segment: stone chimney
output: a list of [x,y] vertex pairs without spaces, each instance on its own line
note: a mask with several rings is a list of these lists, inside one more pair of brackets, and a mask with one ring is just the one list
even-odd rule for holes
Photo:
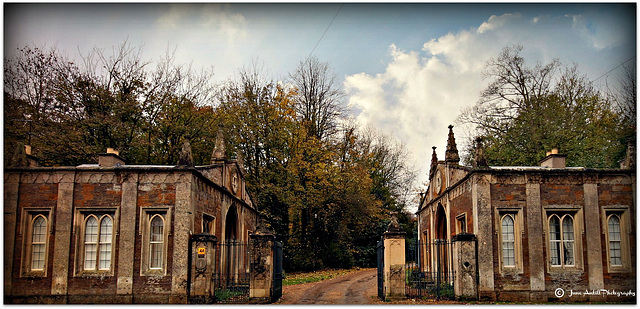
[[554,148],[549,152],[546,153],[546,157],[540,161],[540,166],[548,168],[565,168],[566,166],[566,155],[564,155],[558,154],[558,149]]
[[38,167],[37,158],[31,155],[31,148],[29,145],[25,145],[21,142],[18,142],[16,146],[9,162],[8,166],[15,167]]
[[460,160],[454,135],[453,130],[452,130],[454,126],[453,125],[449,125],[449,131],[447,143],[447,146],[445,154],[445,161],[456,165],[458,164]]
[[32,149],[30,145],[25,145],[25,150],[26,156],[28,163],[28,167],[37,167],[39,166],[38,162],[38,158],[32,155]]
[[211,164],[218,162],[216,161],[221,161],[226,159],[225,150],[226,152],[223,134],[223,126],[219,125],[214,149],[212,153]]
[[126,165],[124,159],[119,156],[119,151],[112,148],[107,148],[107,149],[106,153],[102,153],[98,154],[98,163],[100,167],[113,167],[122,165]]

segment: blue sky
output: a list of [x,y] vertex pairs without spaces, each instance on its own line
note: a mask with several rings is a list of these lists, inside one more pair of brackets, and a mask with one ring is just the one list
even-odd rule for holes
[[[453,123],[462,108],[473,105],[488,82],[481,73],[485,63],[505,46],[521,43],[527,63],[547,62],[555,58],[568,65],[576,63],[581,71],[595,81],[600,90],[615,85],[620,69],[604,74],[636,55],[636,4],[582,4],[578,3],[508,4],[455,3],[443,4],[421,3],[395,4],[330,3],[316,4],[203,4],[145,4],[33,4],[4,4],[4,53],[7,57],[18,47],[28,45],[56,47],[72,58],[98,47],[107,51],[127,39],[134,47],[144,43],[143,57],[150,60],[159,59],[169,50],[175,49],[177,63],[192,63],[194,67],[214,67],[214,81],[220,82],[230,77],[239,69],[256,61],[275,79],[283,79],[317,47],[312,54],[330,64],[345,91],[344,103],[352,109],[352,117],[364,125],[371,126],[403,142],[410,151],[414,163],[420,170],[420,183],[426,181],[432,146],[438,146],[438,156],[443,159],[448,124]],[[466,134],[463,128],[456,127],[456,135],[461,143]],[[335,15],[335,20],[322,38],[322,35]]]

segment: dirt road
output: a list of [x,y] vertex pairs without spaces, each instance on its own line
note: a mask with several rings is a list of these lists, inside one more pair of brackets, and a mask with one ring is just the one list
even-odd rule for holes
[[372,296],[377,295],[377,278],[376,269],[366,269],[346,275],[327,280],[311,283],[287,286],[283,286],[283,297],[276,303],[281,304],[370,304],[381,303]]

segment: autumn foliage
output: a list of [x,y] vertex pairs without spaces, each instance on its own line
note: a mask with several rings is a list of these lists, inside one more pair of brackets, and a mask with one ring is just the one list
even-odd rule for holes
[[300,64],[288,81],[277,82],[265,76],[256,68],[243,69],[223,83],[215,85],[211,82],[212,71],[175,64],[171,55],[155,63],[142,59],[142,50],[124,43],[108,55],[97,49],[84,56],[81,64],[69,62],[58,51],[24,47],[15,58],[5,59],[4,124],[4,164],[9,162],[16,145],[30,144],[41,166],[72,166],[96,162],[96,154],[105,152],[106,147],[116,148],[129,164],[176,165],[184,140],[190,142],[195,165],[210,165],[218,126],[222,124],[228,157],[237,157],[245,168],[248,188],[261,215],[285,247],[285,267],[288,271],[375,265],[375,245],[388,224],[391,212],[397,212],[410,236],[415,222],[404,208],[411,198],[415,172],[408,164],[406,150],[402,145],[369,129],[362,129],[347,120],[341,97],[341,90],[334,82],[327,65],[313,58]]

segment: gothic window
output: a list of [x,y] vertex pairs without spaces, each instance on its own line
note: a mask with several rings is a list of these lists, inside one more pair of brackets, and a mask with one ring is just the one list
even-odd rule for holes
[[521,237],[523,228],[522,226],[521,209],[517,208],[505,208],[497,210],[497,217],[496,228],[498,236],[498,255],[500,266],[500,270],[503,272],[511,272],[520,273],[523,271],[522,264],[522,250]]
[[549,228],[550,262],[552,266],[575,266],[575,249],[574,226],[574,221],[571,214],[552,214],[549,218]]
[[150,247],[150,269],[161,269],[163,262],[164,225],[164,219],[159,215],[154,215],[151,220],[150,237],[149,245]]
[[142,260],[141,275],[148,276],[161,276],[166,275],[167,269],[167,265],[168,243],[171,224],[171,214],[169,208],[143,208],[141,215],[141,232],[143,241],[142,252]]
[[622,266],[621,251],[621,240],[620,225],[620,221],[619,217],[615,214],[614,214],[609,217],[608,222],[609,253],[610,259],[610,264],[613,266]]
[[44,271],[46,256],[47,234],[47,222],[46,218],[42,215],[36,215],[32,222],[31,245],[31,271]]
[[23,237],[21,265],[21,275],[32,277],[41,277],[46,276],[49,256],[48,257],[51,223],[51,209],[31,208],[27,208],[22,210],[22,222],[21,233]]
[[92,214],[86,217],[84,232],[84,270],[108,270],[111,268],[113,235],[113,220],[111,216],[106,214],[99,217],[96,215]]
[[605,216],[603,219],[603,233],[606,237],[608,266],[609,272],[627,272],[631,270],[630,263],[630,252],[628,234],[628,217],[626,209],[610,209],[605,211]]
[[501,226],[502,228],[501,232],[502,240],[502,258],[503,266],[515,266],[515,241],[514,220],[511,214],[507,214],[502,218],[502,222]]

